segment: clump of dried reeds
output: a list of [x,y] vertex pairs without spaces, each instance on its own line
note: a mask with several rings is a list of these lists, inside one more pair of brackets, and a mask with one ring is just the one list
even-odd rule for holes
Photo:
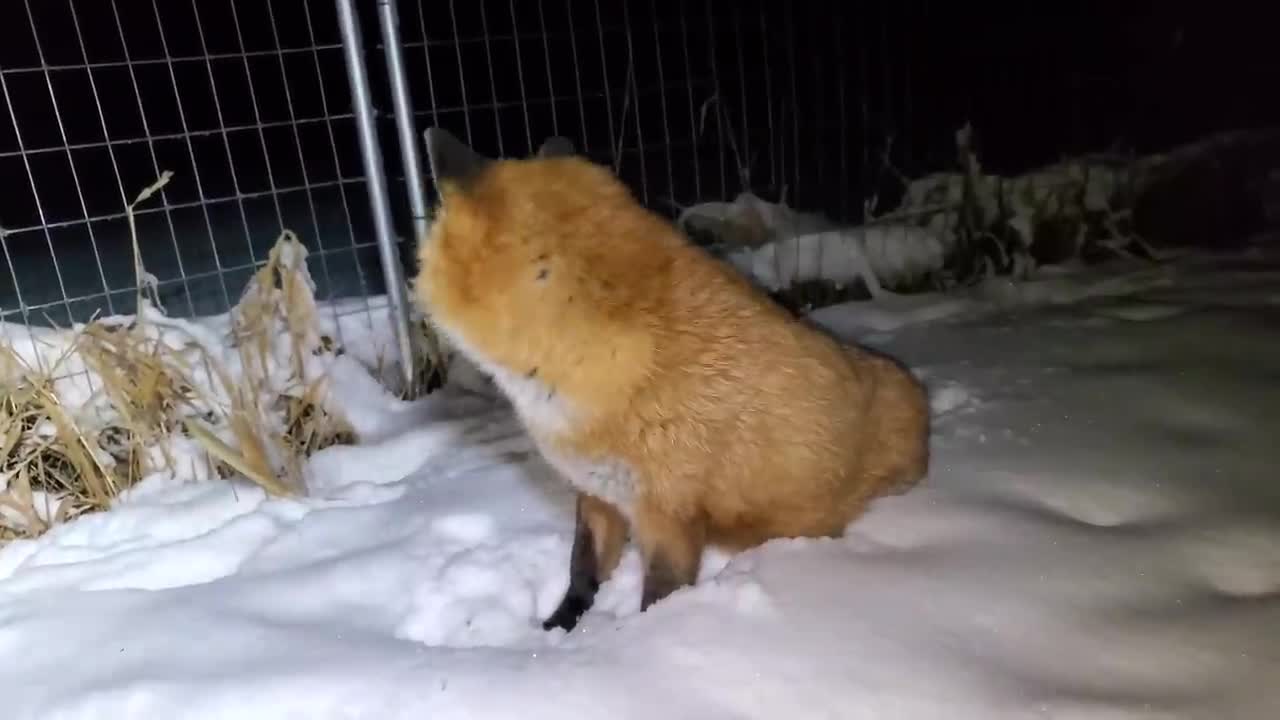
[[[106,509],[120,493],[155,471],[179,472],[173,450],[176,438],[188,439],[205,451],[207,463],[222,476],[240,475],[278,496],[301,492],[301,466],[309,455],[331,445],[355,441],[351,427],[326,404],[325,376],[313,359],[335,351],[333,340],[318,334],[313,286],[305,265],[306,251],[291,231],[282,232],[266,263],[253,278],[232,315],[231,354],[180,322],[167,320],[142,294],[155,281],[143,267],[132,220],[132,209],[163,187],[171,176],[167,172],[128,206],[138,280],[138,314],[131,318],[94,321],[63,333],[71,338],[53,363],[31,363],[0,338],[0,541],[39,535],[55,524],[87,512]],[[57,387],[77,373],[92,390],[83,406],[67,407]]]
[[218,417],[225,438],[195,418],[185,421],[185,429],[210,453],[223,475],[240,474],[276,495],[298,493],[302,488],[302,465],[306,458],[327,446],[354,442],[354,433],[347,422],[325,403],[325,376],[308,360],[321,355],[339,352],[331,339],[318,333],[313,285],[305,267],[306,250],[291,231],[282,232],[263,267],[252,277],[232,314],[231,344],[238,373],[233,375],[222,362],[213,364],[212,371],[217,378],[227,402]]
[[336,351],[332,339],[319,333],[313,283],[306,267],[307,250],[288,229],[278,238],[262,268],[252,277],[232,314],[232,346],[236,351],[240,371],[234,383],[220,370],[230,403],[227,424],[239,453],[224,443],[213,443],[211,435],[195,428],[196,434],[221,460],[274,493],[301,489],[302,461],[324,447],[353,441],[353,430],[324,403],[324,377],[308,359]]
[[52,525],[91,509],[102,507],[121,490],[119,473],[112,462],[101,455],[94,437],[86,432],[54,391],[54,374],[62,364],[65,354],[49,368],[40,370],[31,367],[10,348],[0,345],[0,385],[4,390],[0,403],[0,504],[0,539],[39,534]]
[[106,429],[108,433],[103,449],[138,471],[129,474],[131,480],[158,469],[143,461],[143,449],[156,448],[166,469],[173,470],[173,460],[164,441],[180,427],[181,420],[189,415],[206,414],[207,401],[197,390],[191,378],[203,364],[203,350],[194,344],[175,347],[135,322],[120,325],[95,322],[85,326],[79,334],[75,349],[89,371],[97,380],[115,419]]
[[[415,364],[411,379],[406,383],[401,381],[397,394],[401,400],[413,400],[430,393],[444,385],[447,381],[448,357],[449,350],[428,317],[423,316],[410,326],[411,333],[410,339],[414,347],[413,357]],[[376,373],[381,377],[389,377],[385,357],[378,355]]]

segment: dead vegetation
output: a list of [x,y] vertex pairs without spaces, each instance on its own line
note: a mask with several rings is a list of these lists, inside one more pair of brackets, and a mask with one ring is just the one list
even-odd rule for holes
[[306,268],[306,250],[291,231],[284,231],[263,266],[251,279],[232,314],[231,345],[236,351],[240,373],[234,382],[221,371],[231,407],[225,423],[234,438],[234,446],[214,441],[214,436],[193,423],[189,423],[200,440],[227,466],[279,495],[302,489],[301,467],[307,456],[333,444],[351,441],[353,434],[348,425],[324,405],[324,376],[311,368],[310,358],[337,351],[331,338],[319,334],[313,286]]
[[373,374],[383,380],[383,384],[400,400],[411,401],[431,393],[445,384],[450,358],[456,351],[450,348],[441,335],[436,331],[428,317],[416,312],[409,328],[410,332],[409,339],[413,346],[414,371],[408,381],[400,373],[395,360],[389,358],[386,353],[379,352],[373,363]]
[[143,293],[156,284],[141,263],[131,211],[169,182],[167,172],[128,207],[138,283],[138,313],[128,318],[97,319],[70,329],[0,335],[0,542],[40,535],[59,522],[109,507],[116,497],[151,474],[166,471],[178,479],[240,475],[276,496],[303,492],[302,471],[306,458],[325,447],[355,441],[351,427],[328,403],[321,358],[342,353],[331,338],[320,333],[313,287],[305,266],[306,251],[291,231],[284,232],[230,314],[230,331],[223,337],[204,327],[168,318]]
[[52,525],[91,509],[104,507],[122,488],[121,474],[113,462],[95,450],[112,437],[105,430],[95,435],[85,431],[55,394],[50,372],[33,372],[11,348],[0,346],[0,371],[5,379],[3,399],[0,403],[0,474],[4,479],[4,492],[0,496],[0,540],[42,532]]
[[[1170,164],[1163,157],[1113,153],[1069,158],[1010,177],[990,172],[981,164],[974,129],[968,125],[956,130],[954,166],[912,178],[892,164],[892,137],[886,139],[879,177],[864,202],[861,222],[843,223],[787,205],[785,184],[777,191],[778,201],[765,200],[751,184],[751,158],[742,157],[732,124],[714,95],[702,108],[703,122],[714,107],[727,153],[736,163],[741,192],[730,201],[706,202],[678,208],[677,224],[698,244],[738,267],[767,289],[778,302],[797,313],[848,300],[874,298],[886,292],[911,294],[977,284],[998,275],[1020,280],[1040,266],[1099,262],[1118,257],[1152,260],[1160,256],[1134,222],[1134,211],[1156,169]],[[862,257],[860,270],[839,259],[852,253]]]

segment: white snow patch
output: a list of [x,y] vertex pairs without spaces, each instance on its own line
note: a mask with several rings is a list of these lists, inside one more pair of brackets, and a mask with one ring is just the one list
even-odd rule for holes
[[933,390],[930,394],[932,413],[936,416],[946,415],[959,409],[972,407],[976,400],[972,392],[964,386],[955,382],[949,382]]
[[[1086,300],[1125,297],[1141,292],[1172,287],[1180,270],[1171,264],[1153,266],[1147,263],[1117,262],[1090,271],[1059,268],[1036,273],[1022,280],[1000,277],[990,278],[971,287],[948,291],[901,295],[886,293],[869,301],[855,301],[820,308],[809,315],[815,322],[839,334],[854,334],[867,330],[886,332],[912,325],[948,320],[973,319],[996,312],[1025,311],[1046,306],[1072,305]],[[1135,309],[1126,316],[1132,318],[1143,314]]]
[[902,225],[860,227],[785,236],[758,247],[737,249],[728,254],[728,262],[767,290],[776,291],[804,282],[825,281],[841,285],[862,281],[874,298],[889,294],[883,287],[915,282],[930,273],[941,270],[951,247],[944,238],[927,228]]

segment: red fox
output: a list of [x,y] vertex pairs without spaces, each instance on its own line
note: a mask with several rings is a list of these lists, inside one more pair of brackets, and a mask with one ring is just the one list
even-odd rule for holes
[[617,565],[631,531],[643,558],[642,610],[696,579],[703,550],[709,543],[733,553],[781,537],[838,537],[876,496],[908,490],[928,472],[929,416],[926,392],[911,374],[887,357],[844,345],[788,313],[731,267],[692,244],[671,222],[644,208],[611,171],[575,154],[568,140],[552,137],[533,158],[486,159],[444,130],[432,127],[423,138],[440,198],[428,235],[421,243],[414,298],[453,347],[495,380],[547,461],[578,492],[568,590],[542,627],[573,630]]

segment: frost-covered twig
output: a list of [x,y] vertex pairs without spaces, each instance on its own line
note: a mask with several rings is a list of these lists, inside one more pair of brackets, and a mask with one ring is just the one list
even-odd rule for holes
[[141,191],[131,204],[126,205],[126,215],[131,235],[132,249],[135,268],[135,276],[137,288],[136,307],[140,309],[143,305],[143,294],[144,288],[150,290],[152,296],[152,300],[156,307],[162,307],[159,300],[158,287],[158,279],[152,274],[146,271],[143,265],[135,218],[135,210],[136,206],[147,200],[166,186],[174,174],[166,169],[155,182]]

